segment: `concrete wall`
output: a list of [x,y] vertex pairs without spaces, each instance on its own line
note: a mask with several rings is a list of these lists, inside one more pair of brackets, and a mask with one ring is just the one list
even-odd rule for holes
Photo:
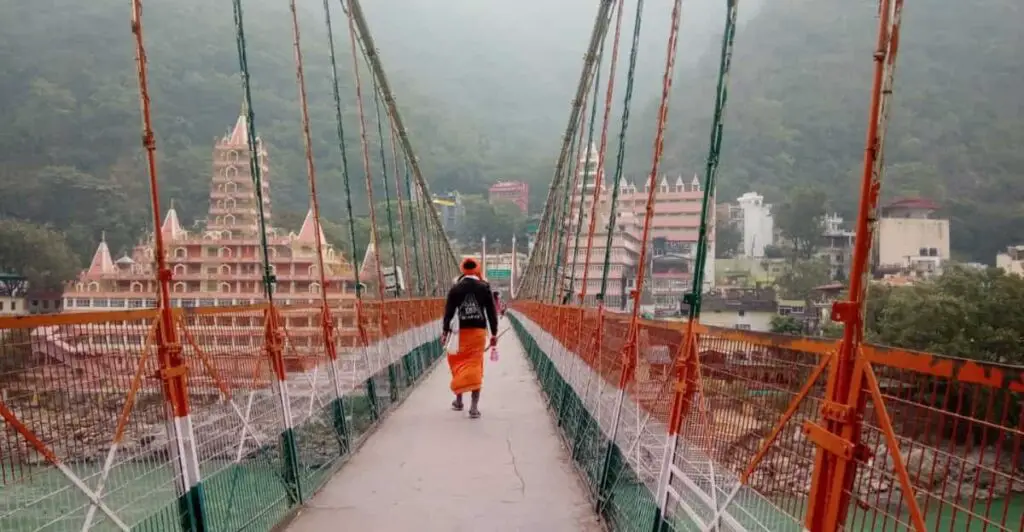
[[749,326],[749,330],[755,331],[766,332],[770,331],[770,322],[775,313],[762,311],[744,311],[742,316],[736,311],[707,311],[701,313],[700,322],[705,325],[712,326],[730,328],[735,328],[739,325]]
[[950,259],[949,221],[940,219],[906,218],[882,218],[879,223],[878,265],[882,266],[886,265],[903,264],[907,263],[907,257],[916,257],[921,256],[921,248],[935,248],[940,261],[944,262]]

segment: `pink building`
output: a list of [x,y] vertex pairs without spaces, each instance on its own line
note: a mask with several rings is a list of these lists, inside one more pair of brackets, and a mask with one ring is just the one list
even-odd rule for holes
[[[168,265],[172,272],[171,289],[172,306],[180,307],[248,305],[263,302],[263,272],[255,191],[250,174],[245,116],[240,116],[232,131],[217,141],[214,147],[209,207],[204,226],[191,231],[183,229],[173,204],[167,212],[161,229],[165,239]],[[320,304],[320,292],[325,289],[340,321],[339,339],[344,345],[354,340],[354,293],[351,264],[323,239],[327,286],[321,287],[316,250],[314,221],[311,210],[297,233],[269,228],[268,241],[271,267],[277,279],[275,300],[282,305]],[[88,269],[67,285],[62,298],[65,311],[84,311],[152,308],[156,306],[156,282],[154,278],[154,242],[151,233],[120,259],[114,260],[106,242],[101,240]],[[262,341],[262,316],[230,315],[211,342],[224,346],[248,346]],[[298,348],[312,347],[321,333],[319,316],[286,317],[292,345]],[[270,214],[267,153],[261,141],[257,139],[262,175],[262,200],[268,219]]]
[[525,182],[511,181],[506,182],[499,182],[489,188],[489,201],[492,205],[496,202],[502,200],[511,202],[517,205],[525,215],[528,211],[528,186]]
[[[700,218],[703,195],[702,184],[695,174],[690,180],[679,176],[672,177],[661,175],[652,185],[657,187],[649,245],[653,246],[656,239],[664,239],[663,252],[676,260],[666,261],[666,267],[653,268],[651,287],[656,300],[668,300],[688,289],[692,281],[693,267],[700,225]],[[619,181],[618,214],[631,214],[638,220],[641,228],[646,209],[651,184],[649,179],[642,179],[640,186],[627,178]],[[583,234],[588,230],[590,206],[592,202],[593,184],[597,168],[596,148],[592,146],[590,160],[586,165],[586,178],[581,177],[573,205],[579,205],[580,192],[584,192]],[[705,290],[710,289],[714,282],[714,242],[715,204],[713,196],[710,201],[710,222],[708,230],[709,250],[705,268]],[[614,177],[606,172],[603,177],[602,189],[599,195],[599,212],[607,212],[611,203],[612,190],[608,181]],[[574,228],[578,213],[575,209],[570,220],[566,220],[567,229]],[[595,233],[603,231],[604,227],[598,227]],[[602,226],[602,220],[599,216],[598,226]]]

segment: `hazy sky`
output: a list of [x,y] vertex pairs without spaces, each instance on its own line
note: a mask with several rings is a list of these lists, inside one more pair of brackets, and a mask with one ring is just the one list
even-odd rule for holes
[[[547,135],[556,144],[566,120],[599,0],[376,0],[363,3],[387,70],[402,79],[414,80],[418,91],[456,106],[473,105],[472,109],[461,109],[483,131],[504,127]],[[635,90],[636,104],[643,105],[660,94],[661,73],[663,68],[672,2],[668,0],[647,0],[644,9]],[[724,0],[692,0],[684,4],[684,21],[679,46],[679,69],[698,60],[721,26]],[[627,2],[623,25],[623,46],[620,56],[619,74],[624,79],[634,20],[636,2]]]

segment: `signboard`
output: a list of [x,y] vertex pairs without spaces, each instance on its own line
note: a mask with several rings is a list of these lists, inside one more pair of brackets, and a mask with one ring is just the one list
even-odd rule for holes
[[405,290],[405,286],[401,268],[382,268],[382,271],[384,282],[386,292],[395,292],[397,288],[403,291]]
[[486,276],[488,280],[507,280],[511,278],[511,269],[507,268],[502,268],[498,269],[486,269]]

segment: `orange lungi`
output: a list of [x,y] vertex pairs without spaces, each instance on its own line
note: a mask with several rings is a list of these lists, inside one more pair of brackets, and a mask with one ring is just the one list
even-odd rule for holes
[[448,361],[452,375],[450,389],[456,394],[480,390],[482,386],[484,360],[487,338],[487,330],[482,328],[468,328],[459,330],[457,334],[458,348],[457,352],[448,354]]

